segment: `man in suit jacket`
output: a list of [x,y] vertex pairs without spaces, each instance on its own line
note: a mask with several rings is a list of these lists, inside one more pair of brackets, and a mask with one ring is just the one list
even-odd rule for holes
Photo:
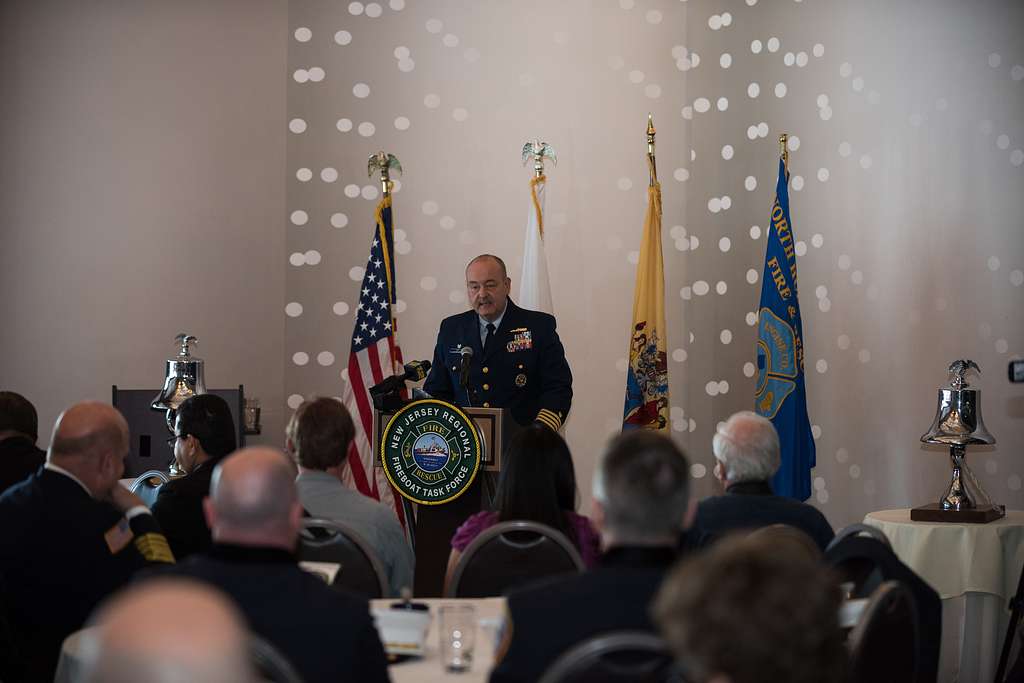
[[0,571],[4,592],[0,604],[6,607],[21,671],[7,671],[4,680],[52,681],[62,639],[82,626],[97,603],[126,583],[134,572],[148,564],[174,562],[165,540],[144,502],[119,484],[129,447],[128,424],[113,406],[97,403],[80,403],[68,409],[57,419],[46,464],[35,473],[0,496]]
[[45,452],[36,446],[38,427],[37,413],[33,405],[21,395],[11,391],[0,391],[0,493],[26,478],[42,466],[45,460]]
[[807,533],[823,551],[834,536],[833,529],[820,511],[810,505],[784,497],[774,495],[769,482],[780,464],[780,447],[777,433],[771,421],[750,411],[741,411],[731,416],[713,437],[713,451],[717,461],[713,472],[725,489],[724,495],[710,497],[700,502],[694,524],[684,541],[689,547],[704,547],[728,533],[778,524],[790,525]]
[[185,474],[162,485],[152,508],[153,513],[167,537],[173,553],[178,560],[198,552],[208,550],[212,543],[210,532],[203,513],[203,501],[208,493],[213,470],[217,463],[237,448],[235,426],[227,401],[211,393],[189,397],[179,407],[176,414],[173,450],[178,468]]
[[575,576],[555,579],[509,594],[503,636],[490,679],[492,683],[535,682],[562,653],[585,639],[610,631],[629,630],[654,631],[648,608],[667,570],[676,559],[675,544],[681,530],[688,525],[695,511],[689,496],[689,467],[686,457],[670,439],[653,431],[637,430],[622,434],[612,441],[599,464],[593,483],[594,506],[592,518],[601,531],[604,553],[597,568]]
[[518,308],[508,297],[511,285],[504,262],[496,256],[486,254],[474,258],[466,268],[467,294],[472,310],[444,319],[440,327],[431,368],[423,389],[432,396],[463,406],[507,408],[516,422],[523,425],[539,421],[558,431],[568,414],[572,398],[572,377],[556,328],[556,321],[550,314]]
[[204,505],[214,544],[209,553],[192,556],[166,573],[196,578],[218,588],[232,598],[246,618],[251,630],[275,646],[292,664],[306,683],[349,680],[370,682],[388,681],[385,655],[366,600],[334,590],[318,578],[298,568],[295,550],[303,512],[297,497],[292,466],[282,452],[261,446],[243,449],[223,460],[215,469],[208,498]]

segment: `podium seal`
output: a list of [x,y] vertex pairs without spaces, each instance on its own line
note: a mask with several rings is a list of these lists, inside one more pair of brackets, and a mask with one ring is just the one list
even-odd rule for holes
[[446,402],[436,399],[426,399],[410,403],[394,414],[383,431],[380,440],[380,457],[384,471],[390,482],[402,496],[416,503],[428,505],[440,505],[456,499],[470,487],[480,469],[482,454],[481,440],[473,422],[462,410]]

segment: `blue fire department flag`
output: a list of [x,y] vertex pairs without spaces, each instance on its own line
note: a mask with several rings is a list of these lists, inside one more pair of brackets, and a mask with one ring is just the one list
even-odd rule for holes
[[789,173],[784,159],[780,159],[775,199],[772,208],[765,258],[758,318],[756,412],[772,421],[779,435],[781,448],[781,466],[771,483],[776,494],[806,501],[811,492],[811,470],[816,464],[815,446],[808,417],[804,376],[803,333],[798,299],[795,239],[790,218],[788,190]]

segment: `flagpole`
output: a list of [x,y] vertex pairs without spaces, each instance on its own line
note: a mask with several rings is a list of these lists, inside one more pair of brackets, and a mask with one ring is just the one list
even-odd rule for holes
[[654,127],[652,115],[649,112],[646,134],[647,132],[647,141],[648,151],[647,153],[649,165],[649,186],[654,187],[657,182],[656,164],[655,155],[655,137],[656,131]]
[[788,133],[783,133],[779,135],[780,155],[788,171],[788,162],[789,158],[788,147]]

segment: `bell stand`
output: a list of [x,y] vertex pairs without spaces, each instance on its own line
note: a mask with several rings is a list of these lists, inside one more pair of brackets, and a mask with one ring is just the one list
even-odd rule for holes
[[972,500],[965,484],[965,478],[974,479],[965,461],[966,446],[954,443],[950,448],[950,456],[953,468],[952,478],[947,492],[939,503],[932,503],[910,509],[911,521],[965,523],[987,523],[1005,517],[1005,506],[993,504],[979,507]]

